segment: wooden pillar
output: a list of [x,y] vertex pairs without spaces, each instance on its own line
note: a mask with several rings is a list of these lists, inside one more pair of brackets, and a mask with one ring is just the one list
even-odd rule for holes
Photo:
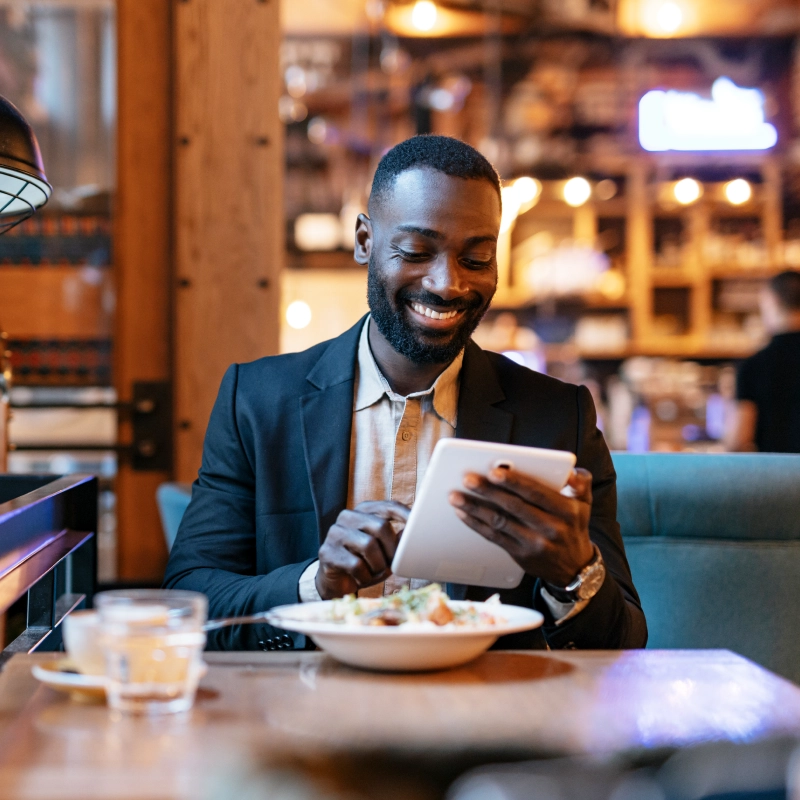
[[769,266],[774,269],[780,269],[783,265],[783,258],[781,247],[783,236],[782,195],[782,182],[780,164],[773,158],[768,158],[763,162],[762,169],[763,182],[762,186],[763,198],[763,229]]
[[650,336],[653,303],[651,280],[652,245],[652,216],[651,203],[648,193],[648,164],[644,160],[636,159],[632,163],[628,173],[627,198],[628,256],[627,266],[633,339],[634,344],[640,344]]
[[176,128],[175,133],[175,247],[177,284],[175,302],[176,477],[180,480],[194,480],[200,464],[205,427],[224,371],[232,361],[245,361],[277,352],[279,340],[279,279],[285,240],[282,204],[283,162],[282,128],[277,112],[280,89],[279,52],[281,38],[278,0],[186,0],[175,5]]
[[[118,186],[115,209],[114,266],[118,300],[114,335],[115,383],[120,400],[131,400],[134,381],[167,381],[171,378],[170,323],[171,243],[172,211],[171,0],[117,0],[118,58]],[[118,555],[118,575],[121,580],[160,582],[166,559],[166,548],[155,500],[156,486],[172,477],[168,472],[135,472],[122,460],[117,481]],[[119,440],[125,442],[132,440],[126,417],[121,416]]]

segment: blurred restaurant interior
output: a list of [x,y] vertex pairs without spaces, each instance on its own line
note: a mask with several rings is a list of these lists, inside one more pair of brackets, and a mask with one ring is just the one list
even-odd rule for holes
[[[209,415],[228,364],[303,350],[348,330],[367,312],[367,268],[353,260],[356,218],[366,210],[373,173],[386,150],[416,134],[441,134],[469,142],[495,166],[503,182],[497,294],[473,337],[480,346],[544,374],[589,387],[609,449],[616,454],[686,453],[686,471],[665,481],[685,502],[681,517],[668,490],[652,519],[624,493],[645,485],[662,462],[619,461],[621,521],[636,583],[650,570],[642,597],[656,647],[728,647],[797,682],[797,540],[798,467],[770,461],[762,471],[713,459],[736,448],[737,370],[772,339],[763,311],[764,288],[780,273],[800,273],[800,0],[0,0],[0,95],[16,106],[36,133],[52,194],[46,204],[0,237],[0,471],[4,479],[93,474],[98,482],[96,587],[159,587],[176,527],[169,491],[184,492],[198,474]],[[545,770],[528,778],[541,792],[527,795],[499,771],[489,784],[460,784],[446,796],[460,800],[596,797],[585,786],[616,785],[614,800],[712,796],[675,789],[662,772],[645,786],[609,766],[584,761],[560,795]],[[692,606],[695,586],[711,588],[719,566],[700,545],[676,560],[662,556],[658,542],[628,543],[625,520],[636,519],[655,536],[735,540],[723,564],[725,591]],[[751,614],[757,641],[737,645],[713,634],[740,625],[730,595],[742,574],[760,584],[778,609],[773,619]],[[704,685],[727,708],[735,691],[715,676],[738,675],[791,716],[800,731],[800,702],[784,683],[763,682],[725,659]],[[30,593],[5,606],[0,633],[4,647],[33,626]],[[689,678],[664,697],[679,733],[693,712],[681,699],[697,689]],[[749,707],[715,719],[739,742],[758,737],[744,727]],[[695,639],[670,638],[672,608],[698,619]],[[800,755],[796,753],[794,792],[713,796],[800,800]],[[762,758],[752,752],[741,764],[785,763],[786,745]],[[258,797],[345,797],[264,790]],[[659,741],[644,722],[636,735],[643,748]],[[475,679],[495,692],[503,681],[489,671]],[[738,758],[725,752],[712,758],[722,773]],[[404,785],[394,754],[384,768]],[[314,769],[347,773],[346,760]],[[301,682],[313,690],[318,675],[301,672]],[[385,702],[374,682],[370,702]],[[19,797],[49,797],[28,787]]]
[[[549,374],[591,387],[609,446],[614,450],[719,452],[734,392],[736,364],[768,341],[757,306],[764,280],[784,269],[800,269],[800,59],[798,9],[793,0],[537,0],[455,0],[439,4],[367,0],[293,0],[282,4],[280,38],[268,52],[249,54],[260,75],[248,82],[235,70],[225,77],[242,95],[226,102],[193,88],[190,55],[181,63],[181,17],[158,20],[158,3],[99,0],[0,2],[0,90],[33,124],[54,191],[47,207],[0,239],[0,311],[12,372],[9,472],[92,472],[101,475],[100,577],[103,582],[158,579],[165,555],[153,493],[164,480],[192,481],[198,466],[202,436],[219,379],[227,363],[302,349],[344,331],[366,311],[365,270],[352,260],[355,216],[365,208],[372,171],[385,149],[416,132],[460,136],[489,157],[506,183],[498,294],[475,338],[480,344]],[[724,113],[676,133],[697,142],[675,146],[657,119],[667,90],[689,103],[712,98],[745,126],[739,134],[726,129]],[[152,391],[173,392],[175,413],[131,446],[131,406],[135,381],[161,381]],[[192,140],[202,102],[218,102],[223,119],[202,144]],[[228,170],[219,180],[197,176],[199,158]],[[244,173],[263,164],[260,180],[248,184]],[[208,306],[215,296],[228,303],[236,314]],[[152,55],[140,64],[140,36]],[[215,215],[213,193],[228,206]],[[270,117],[275,92],[279,119]],[[231,164],[223,151],[238,147]],[[269,219],[259,233],[247,229]],[[207,261],[190,263],[199,250]]]

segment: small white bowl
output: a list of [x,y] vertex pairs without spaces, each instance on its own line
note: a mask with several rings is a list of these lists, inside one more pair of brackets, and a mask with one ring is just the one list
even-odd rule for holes
[[504,622],[492,625],[427,627],[419,626],[371,626],[321,621],[334,601],[321,601],[276,607],[268,618],[269,623],[279,628],[302,633],[309,636],[318,646],[343,663],[360,668],[398,672],[435,670],[458,666],[472,660],[490,648],[500,636],[539,627],[543,622],[543,617],[538,611],[511,605],[495,605],[466,601],[449,601],[452,607],[473,607],[503,618]]

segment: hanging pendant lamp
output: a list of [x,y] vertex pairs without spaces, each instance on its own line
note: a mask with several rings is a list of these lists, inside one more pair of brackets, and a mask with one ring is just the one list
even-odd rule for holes
[[46,178],[39,146],[32,128],[15,106],[0,96],[0,234],[4,233],[30,216],[47,202],[52,192],[52,188]]

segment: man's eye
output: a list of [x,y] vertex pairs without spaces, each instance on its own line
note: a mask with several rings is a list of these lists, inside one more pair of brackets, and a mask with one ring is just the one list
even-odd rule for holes
[[471,259],[463,259],[462,262],[466,267],[473,269],[481,269],[489,267],[492,263],[492,259],[486,260]]
[[404,260],[411,261],[420,261],[425,259],[429,256],[427,252],[411,252],[402,250],[398,250],[399,254]]

